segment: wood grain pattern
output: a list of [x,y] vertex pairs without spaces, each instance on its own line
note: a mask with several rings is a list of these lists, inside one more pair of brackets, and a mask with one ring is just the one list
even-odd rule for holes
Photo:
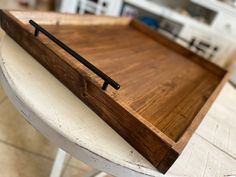
[[[172,42],[159,34],[140,24],[127,18],[98,17],[88,16],[84,17],[51,13],[33,15],[29,17],[29,13],[1,11],[1,26],[9,35],[51,72],[74,93],[102,118],[143,155],[156,167],[162,172],[165,173],[181,152],[191,136],[200,123],[227,77],[226,71]],[[32,35],[34,29],[26,22],[30,19],[41,22],[42,26],[93,64],[122,85],[118,92],[111,87],[105,92],[101,90],[102,80],[69,55],[46,37],[42,35],[36,38]],[[45,16],[58,18],[52,24],[42,20]],[[76,19],[81,19],[76,24]]]

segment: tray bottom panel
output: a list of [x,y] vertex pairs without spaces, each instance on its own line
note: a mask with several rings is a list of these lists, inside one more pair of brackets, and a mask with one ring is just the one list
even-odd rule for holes
[[[168,48],[162,45],[155,40],[131,26],[118,25],[114,26],[62,26],[58,27],[45,25],[44,27],[58,38],[122,85],[120,91],[109,90],[118,102],[121,102],[127,105],[158,129],[164,133],[174,141],[178,141],[181,136],[218,85],[221,79],[202,66],[190,60]],[[90,71],[63,51],[63,49],[57,48],[58,52],[62,53],[69,60],[80,69],[84,71],[94,80],[101,84],[100,79]],[[42,35],[43,41],[48,45],[56,45]]]

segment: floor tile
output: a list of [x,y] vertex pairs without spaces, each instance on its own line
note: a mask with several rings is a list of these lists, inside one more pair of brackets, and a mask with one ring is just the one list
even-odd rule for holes
[[82,177],[88,172],[90,172],[84,169],[69,167],[67,167],[64,172],[62,177]]
[[75,167],[81,168],[87,170],[88,171],[92,170],[92,168],[84,163],[80,161],[73,157],[72,156],[69,162],[69,165]]
[[45,156],[49,158],[54,159],[57,148],[52,144],[45,138],[36,130],[29,124],[26,121],[18,112],[8,99],[5,99],[0,105],[0,141],[13,145],[26,150],[29,151]]
[[3,89],[1,85],[0,86],[0,104],[2,102],[5,97],[6,99],[6,96]]
[[35,155],[31,153],[24,151],[18,149],[2,143],[0,143],[0,150],[1,154],[0,159],[0,171],[1,177],[48,177],[51,169],[52,164],[52,160],[47,159],[40,156]]
[[[80,161],[75,158],[72,157],[69,162],[69,166],[75,168],[66,168],[63,177],[80,177],[81,175],[83,176],[85,172],[88,172],[92,170],[92,167],[91,167]],[[108,175],[105,177],[112,177],[114,176]]]

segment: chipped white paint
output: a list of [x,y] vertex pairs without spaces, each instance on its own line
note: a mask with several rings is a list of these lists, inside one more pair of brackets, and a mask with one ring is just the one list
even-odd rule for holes
[[[1,56],[0,60],[1,70],[0,74],[2,83],[5,90],[10,99],[18,109],[30,123],[50,140],[72,155],[95,168],[113,175],[123,177],[155,176],[159,177],[163,176],[144,158],[112,129],[56,79],[43,67],[9,37],[5,36],[4,41],[1,46]],[[221,177],[225,175],[232,175],[236,168],[235,152],[236,146],[235,132],[236,118],[236,113],[235,109],[236,103],[236,91],[227,83],[220,96],[202,124],[185,149],[180,157],[170,169],[165,176],[204,177]]]
[[206,116],[206,117],[200,126],[197,131],[197,134],[204,138],[211,143],[226,153],[227,153],[235,159],[236,159],[236,92],[234,88],[232,86],[226,85],[225,88],[226,91],[221,93]]

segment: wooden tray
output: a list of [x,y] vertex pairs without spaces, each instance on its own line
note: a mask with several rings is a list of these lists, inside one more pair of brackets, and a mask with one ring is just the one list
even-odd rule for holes
[[[129,18],[102,17],[74,15],[51,13],[10,11],[0,11],[1,27],[18,43],[35,58],[113,128],[145,157],[160,171],[165,173],[178,157],[210,107],[226,80],[228,75],[226,71],[196,55],[145,26]],[[29,19],[33,20],[96,67],[110,80],[104,84],[104,80],[78,61],[40,31],[38,36],[34,36],[35,28],[29,24]],[[106,88],[108,82],[108,86],[105,91],[101,87]]]

